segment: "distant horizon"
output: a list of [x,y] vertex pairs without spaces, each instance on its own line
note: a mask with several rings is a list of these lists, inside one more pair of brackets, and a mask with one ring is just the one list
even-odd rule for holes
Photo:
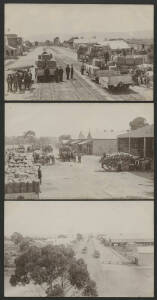
[[[24,239],[26,237],[28,237],[36,239],[49,239],[57,237],[61,235],[64,235],[68,237],[72,236],[72,237],[77,235],[77,233],[81,234],[81,235],[85,236],[94,235],[92,236],[102,235],[107,236],[109,238],[120,238],[137,239],[135,238],[142,239],[150,239],[154,240],[154,239],[153,235],[145,236],[144,235],[146,234],[142,233],[137,235],[136,233],[130,234],[132,235],[120,233],[118,234],[113,232],[111,233],[98,232],[96,233],[89,232],[83,233],[79,231],[80,232],[73,233],[64,233],[66,232],[60,233],[56,233],[58,234],[53,233],[52,235],[42,235],[38,234],[34,235],[29,234],[29,237],[28,235],[24,235],[23,233],[19,231],[14,231],[16,232],[22,235],[23,235]],[[13,233],[5,236],[5,238],[11,238],[11,236],[14,232]]]
[[[144,30],[138,30],[140,31],[133,32],[129,31],[123,32],[114,31],[108,32],[101,31],[89,32],[80,32],[76,34],[72,33],[67,34],[65,33],[61,33],[59,32],[53,33],[53,37],[51,34],[36,34],[28,36],[25,39],[25,36],[21,34],[20,37],[21,37],[25,40],[29,40],[30,42],[34,42],[36,41],[41,42],[45,42],[45,40],[48,40],[53,41],[54,38],[58,36],[62,42],[65,40],[67,40],[76,36],[78,38],[82,38],[80,37],[87,38],[91,38],[96,35],[96,39],[106,40],[114,39],[131,40],[135,39],[136,40],[141,40],[145,39],[148,40],[152,40],[154,44],[154,36],[153,38],[154,33],[153,30],[148,30],[142,31]],[[5,35],[10,34],[16,34],[19,36],[16,32],[5,32]]]

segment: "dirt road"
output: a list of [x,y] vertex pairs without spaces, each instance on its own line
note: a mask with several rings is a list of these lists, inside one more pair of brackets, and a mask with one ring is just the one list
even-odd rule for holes
[[[77,257],[78,258],[82,257],[85,261],[89,272],[91,277],[96,283],[99,298],[100,297],[149,297],[153,296],[153,272],[152,268],[144,267],[138,267],[131,265],[126,265],[127,261],[126,259],[120,256],[109,247],[103,246],[95,237],[90,239],[85,239],[77,244],[75,249]],[[100,258],[94,258],[93,254],[95,250],[98,250],[100,254]],[[82,250],[86,246],[88,251],[83,255]]]
[[55,56],[58,65],[63,67],[65,69],[66,64],[73,64],[74,68],[74,80],[66,80],[65,71],[64,74],[64,82],[60,83],[50,82],[52,83],[36,83],[34,73],[35,73],[33,68],[33,75],[34,83],[32,86],[30,91],[23,91],[15,93],[8,93],[7,90],[6,77],[8,73],[8,69],[12,67],[17,67],[23,65],[34,65],[38,55],[43,51],[42,47],[39,47],[33,50],[32,50],[25,56],[20,57],[19,59],[13,62],[5,68],[5,100],[29,100],[66,101],[116,101],[120,100],[124,101],[128,100],[133,101],[139,100],[143,101],[147,101],[152,100],[153,96],[153,89],[144,87],[131,87],[128,91],[118,92],[110,92],[102,88],[98,85],[90,80],[87,75],[80,75],[80,62],[77,61],[77,57],[75,52],[70,49],[59,47],[54,47],[50,49]]
[[100,168],[99,159],[101,159],[97,156],[82,156],[82,164],[71,162],[63,162],[56,160],[56,164],[52,166],[42,166],[42,181],[40,197],[42,199],[49,199],[53,198],[60,199],[129,199],[153,199],[153,180],[136,175],[130,172],[123,172],[119,173],[115,172],[105,172]]

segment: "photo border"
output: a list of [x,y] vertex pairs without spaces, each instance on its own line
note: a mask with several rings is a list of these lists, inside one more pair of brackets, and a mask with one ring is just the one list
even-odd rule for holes
[[[154,165],[154,193],[154,200],[156,200],[157,198],[157,184],[156,169],[157,159],[156,155],[157,151],[157,145],[156,134],[157,126],[156,122],[157,104],[157,87],[155,84],[157,81],[157,68],[156,70],[157,62],[157,0],[126,0],[122,1],[105,0],[91,1],[86,0],[74,1],[59,0],[54,1],[46,0],[47,1],[42,0],[34,1],[30,0],[22,1],[1,0],[0,5],[0,59],[0,73],[1,77],[0,84],[0,129],[1,127],[0,136],[1,140],[0,147],[0,189],[1,193],[0,208],[0,299],[30,299],[32,298],[43,299],[43,297],[8,297],[4,297],[4,110],[5,112],[4,104],[4,80],[3,82],[4,74],[4,9],[4,4],[27,4],[82,4],[127,4],[154,5],[154,126],[155,136],[154,146],[155,150]],[[154,245],[155,249],[154,257],[154,297],[147,298],[141,297],[143,299],[157,299],[157,285],[155,285],[155,281],[157,280],[157,274],[156,265],[157,261],[156,254],[156,246],[157,224],[156,220],[157,214],[156,201],[154,201]],[[92,103],[96,102],[97,103],[132,103],[131,101],[92,101]],[[139,297],[110,297],[110,299],[139,299]],[[20,103],[42,103],[42,101],[20,101]],[[81,101],[59,101],[59,103],[70,103],[79,102]],[[44,103],[58,103],[58,101],[44,101]],[[85,200],[81,200],[82,201],[108,201],[108,200]],[[11,103],[19,103],[19,101],[5,101]],[[87,103],[91,103],[91,101],[84,101],[80,104]],[[134,101],[133,103],[143,103],[142,101]],[[80,201],[80,199],[78,200],[63,200],[66,201]],[[132,200],[135,201],[147,201],[147,200],[136,200]],[[54,199],[52,200],[43,200],[46,201],[55,201]],[[127,199],[121,201],[132,201]],[[97,297],[100,298],[109,298],[107,297]],[[48,299],[53,297],[44,297]],[[66,299],[64,298],[56,298],[59,299]],[[70,297],[75,299],[77,297]],[[25,200],[28,201],[34,201],[32,200]],[[147,104],[147,101],[143,102]],[[149,100],[148,103],[152,103]],[[80,299],[84,299],[82,296]],[[41,199],[37,201],[42,201]],[[109,200],[110,201],[114,201],[114,200]],[[153,200],[148,200],[149,201],[153,201]],[[115,200],[118,201],[122,200]]]

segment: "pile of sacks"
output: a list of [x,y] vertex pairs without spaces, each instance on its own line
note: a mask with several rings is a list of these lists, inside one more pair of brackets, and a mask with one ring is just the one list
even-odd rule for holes
[[102,166],[107,170],[109,170],[113,171],[117,170],[119,165],[121,165],[121,170],[126,171],[130,170],[132,165],[132,168],[135,164],[135,161],[134,156],[128,153],[120,152],[119,153],[109,154],[106,155],[106,157],[102,157],[101,162]]
[[39,182],[37,174],[37,166],[33,164],[32,155],[28,154],[14,153],[7,162],[5,168],[5,193],[33,193],[31,192],[39,193]]
[[116,64],[119,65],[127,65],[131,66],[136,65],[140,65],[144,63],[144,56],[138,55],[128,55],[126,56],[114,56],[114,59],[113,59]]

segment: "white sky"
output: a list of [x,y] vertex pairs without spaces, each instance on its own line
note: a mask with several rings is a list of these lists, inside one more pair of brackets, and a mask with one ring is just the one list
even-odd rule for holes
[[66,103],[38,104],[36,103],[32,104],[12,103],[14,104],[7,103],[5,106],[5,130],[6,136],[14,136],[21,135],[28,130],[34,130],[37,136],[49,136],[56,137],[62,134],[71,134],[72,138],[78,136],[79,132],[81,131],[87,134],[90,128],[91,133],[96,130],[110,130],[112,129],[118,132],[129,129],[129,122],[135,118],[141,116],[147,119],[148,123],[152,125],[154,115],[152,103],[97,103],[81,103],[83,104],[75,103]]
[[5,202],[5,235],[7,236],[16,231],[22,233],[23,235],[40,236],[49,236],[62,233],[69,234],[74,234],[79,232],[84,234],[87,233],[92,233],[119,234],[121,233],[125,235],[141,235],[141,237],[153,237],[153,202],[120,201],[114,202],[116,201],[107,202],[109,201],[98,201],[92,202],[77,201],[39,202],[18,202],[14,201],[12,202]]
[[17,33],[26,39],[37,34],[44,35],[50,33],[53,38],[53,34],[77,34],[81,32],[130,32],[150,30],[153,32],[153,5],[116,5],[82,4],[30,4],[5,4],[5,30],[11,29],[11,33]]

